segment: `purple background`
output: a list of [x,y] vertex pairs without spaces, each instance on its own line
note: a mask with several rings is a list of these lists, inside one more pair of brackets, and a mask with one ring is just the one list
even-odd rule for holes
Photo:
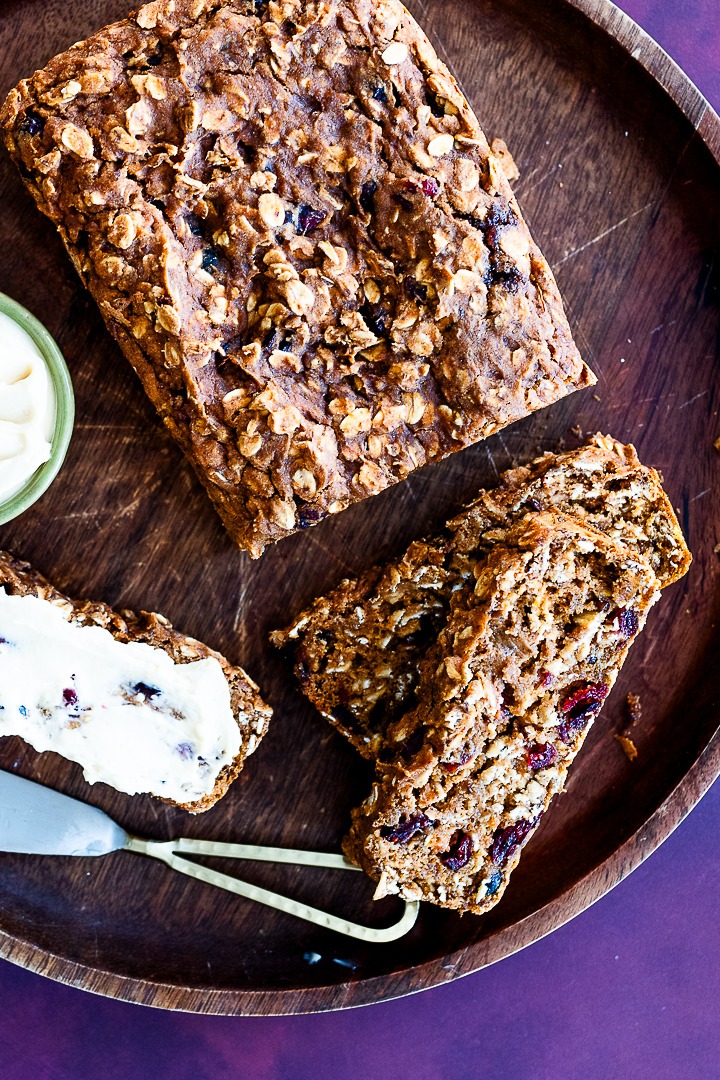
[[[659,851],[616,890],[551,937],[485,971],[415,997],[351,1012],[291,1018],[217,1018],[165,1013],[89,996],[0,962],[0,1077],[4,1080],[236,1080],[372,1080],[376,1077],[410,1080],[680,1080],[716,1080],[720,1075],[720,929],[717,900],[720,877],[720,784],[716,786]],[[717,0],[624,0],[622,6],[675,58],[715,106],[720,109],[720,10]]]

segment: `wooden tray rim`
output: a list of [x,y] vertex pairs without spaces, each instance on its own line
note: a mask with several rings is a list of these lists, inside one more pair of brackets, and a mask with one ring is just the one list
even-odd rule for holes
[[[639,829],[608,858],[569,889],[521,921],[494,933],[475,945],[411,968],[424,982],[420,990],[406,991],[406,968],[388,975],[327,986],[284,989],[253,990],[189,987],[125,976],[68,960],[0,929],[0,957],[50,979],[100,995],[168,1010],[215,1015],[295,1015],[355,1008],[416,993],[469,975],[531,945],[577,916],[615,887],[659,847],[691,811],[720,774],[720,711],[717,728],[688,772]],[[690,123],[720,168],[720,117],[688,76],[651,36],[610,0],[561,0],[562,4],[577,11],[618,44],[661,87]]]

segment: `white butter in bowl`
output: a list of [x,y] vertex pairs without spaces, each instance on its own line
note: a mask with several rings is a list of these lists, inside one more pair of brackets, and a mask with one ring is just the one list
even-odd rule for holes
[[43,355],[33,339],[20,325],[7,315],[0,311],[0,502],[5,501],[21,489],[39,467],[50,459],[56,415],[56,403],[52,381]]
[[81,765],[87,782],[103,782],[127,794],[148,793],[183,804],[197,801],[212,793],[221,770],[232,763],[240,749],[241,735],[232,711],[229,686],[218,659],[211,657],[179,665],[163,650],[140,642],[120,642],[105,628],[69,622],[56,605],[38,597],[13,595],[0,588],[0,735],[19,735],[39,752],[54,751]]

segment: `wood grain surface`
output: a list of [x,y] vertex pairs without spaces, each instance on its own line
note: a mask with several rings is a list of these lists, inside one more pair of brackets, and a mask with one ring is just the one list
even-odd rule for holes
[[[502,903],[482,919],[425,907],[412,934],[389,946],[362,945],[172,874],[160,865],[124,853],[89,861],[0,855],[0,955],[50,976],[94,991],[167,1008],[234,1014],[318,1011],[367,1004],[451,980],[510,954],[561,924],[613,887],[663,840],[705,791],[720,767],[718,649],[720,494],[718,383],[720,252],[720,122],[692,84],[633,22],[603,0],[411,0],[410,6],[467,92],[489,137],[505,137],[519,165],[518,197],[534,234],[555,269],[578,345],[600,379],[595,390],[584,391],[311,530],[282,542],[255,564],[233,547],[183,458],[158,423],[129,365],[109,337],[48,223],[39,215],[5,155],[0,162],[0,287],[42,318],[66,355],[76,390],[77,423],[66,466],[39,505],[0,531],[0,545],[29,560],[70,594],[156,610],[247,668],[277,712],[268,735],[225,800],[197,819],[152,801],[85,785],[78,768],[3,739],[0,764],[98,805],[133,832],[159,839],[182,835],[337,851],[353,807],[369,789],[370,770],[300,697],[285,659],[268,646],[267,635],[316,594],[378,559],[398,552],[510,466],[598,429],[635,444],[644,462],[660,467],[696,560],[689,576],[664,594],[575,766],[568,786],[528,846]],[[72,42],[127,12],[130,0],[6,0],[0,11],[0,93]],[[371,902],[372,886],[360,875],[250,865],[236,868],[247,879],[377,926],[397,915],[397,901]],[[624,724],[623,699],[630,690],[642,698],[642,718],[633,731],[639,759],[630,764],[611,735]]]

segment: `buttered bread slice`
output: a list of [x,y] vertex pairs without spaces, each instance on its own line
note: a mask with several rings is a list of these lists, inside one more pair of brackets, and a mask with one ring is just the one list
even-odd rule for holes
[[18,735],[40,752],[53,751],[81,765],[87,782],[103,782],[127,794],[148,793],[195,813],[209,809],[225,792],[266,731],[272,713],[245,672],[202,643],[175,630],[162,615],[113,610],[103,603],[69,600],[29,566],[4,551],[0,554],[0,735]]

